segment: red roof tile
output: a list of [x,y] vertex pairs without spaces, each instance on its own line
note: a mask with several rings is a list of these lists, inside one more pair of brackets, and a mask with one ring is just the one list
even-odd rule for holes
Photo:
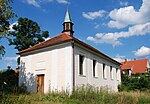
[[39,49],[44,48],[50,46],[57,45],[55,44],[60,44],[60,43],[68,41],[72,39],[72,37],[66,33],[62,33],[58,35],[45,41],[35,45],[32,47],[26,49],[19,52],[17,53],[20,54],[26,52],[27,52]]
[[121,64],[121,69],[122,71],[125,70],[131,69],[131,73],[133,74],[138,73],[145,73],[146,72],[148,59],[140,59],[142,60],[137,60],[127,61],[121,62],[122,66]]
[[27,49],[23,50],[17,53],[19,54],[35,50],[43,48],[50,46],[51,46],[65,42],[73,40],[74,42],[79,44],[97,53],[103,56],[105,57],[103,58],[107,58],[106,59],[116,63],[120,65],[122,65],[120,63],[106,55],[98,50],[87,44],[81,41],[76,38],[71,36],[68,34],[64,32],[65,33],[62,33],[50,39],[35,45],[34,46]]

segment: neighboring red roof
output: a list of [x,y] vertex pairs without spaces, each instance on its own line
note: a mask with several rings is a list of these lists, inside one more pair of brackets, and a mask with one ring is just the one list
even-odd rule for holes
[[16,72],[14,73],[19,73],[20,69],[18,68],[17,67],[14,71]]
[[121,69],[122,71],[125,70],[131,69],[131,73],[133,74],[138,73],[145,73],[147,69],[147,65],[148,59],[140,59],[142,60],[137,60],[127,61],[121,62],[122,66],[121,64]]
[[74,41],[76,43],[80,44],[80,45],[85,47],[103,56],[108,60],[112,61],[120,65],[122,65],[120,63],[115,60],[104,54],[98,50],[87,44],[81,41],[74,37],[73,37],[70,35],[64,32],[65,33],[62,33],[50,39],[35,45],[34,46],[27,49],[23,50],[17,53],[19,54],[35,50],[51,46],[55,46],[54,45],[69,41]]

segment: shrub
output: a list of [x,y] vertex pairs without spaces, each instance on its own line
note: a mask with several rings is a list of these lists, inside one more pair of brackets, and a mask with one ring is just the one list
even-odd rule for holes
[[150,88],[150,76],[146,75],[148,74],[143,74],[137,73],[137,74],[129,76],[127,75],[122,75],[122,84],[118,86],[119,91],[124,91],[122,90],[127,91],[132,91],[130,90],[134,91],[132,90],[136,91],[139,90],[140,91],[149,90]]
[[8,70],[6,70],[0,71],[0,94],[5,93],[9,93],[13,92],[14,89],[17,89],[18,85],[18,79],[19,73],[14,73],[16,72],[10,69]]

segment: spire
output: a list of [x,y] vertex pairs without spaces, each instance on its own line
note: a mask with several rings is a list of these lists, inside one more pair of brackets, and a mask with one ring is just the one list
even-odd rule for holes
[[71,19],[71,17],[68,9],[67,8],[66,14],[63,25],[63,31],[61,32],[66,32],[72,36],[73,36],[74,31],[73,30],[73,25],[74,25]]
[[72,22],[69,11],[67,8],[65,19],[64,22]]

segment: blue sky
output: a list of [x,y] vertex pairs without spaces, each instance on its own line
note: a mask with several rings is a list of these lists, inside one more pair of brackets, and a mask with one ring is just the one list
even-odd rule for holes
[[[50,34],[50,38],[62,32],[62,23],[63,23],[67,6],[68,5],[72,20],[74,23],[74,32],[75,30],[74,36],[79,39],[85,42],[98,49],[102,52],[111,57],[119,61],[123,61],[125,58],[131,60],[135,58],[137,59],[146,58],[150,58],[150,4],[150,0],[14,0],[14,3],[12,3],[12,7],[18,17],[26,17],[35,21],[40,25],[42,30],[48,30]],[[6,69],[8,65],[15,69],[16,65],[16,58],[18,57],[16,54],[17,50],[15,50],[13,46],[8,46],[8,41],[5,39],[0,40],[0,44],[4,45],[6,49],[6,53],[4,57],[0,61],[0,69]],[[10,21],[12,25],[17,23],[17,18]]]

